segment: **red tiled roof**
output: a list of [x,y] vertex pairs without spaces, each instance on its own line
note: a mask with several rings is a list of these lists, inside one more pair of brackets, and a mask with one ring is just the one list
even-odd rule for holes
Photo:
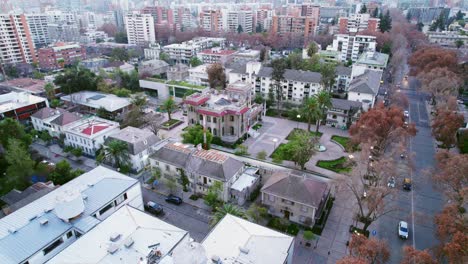
[[97,133],[109,127],[108,125],[92,125],[86,128],[81,131],[82,133],[88,135],[92,135]]
[[201,99],[197,100],[195,99],[199,99],[197,97],[193,97],[189,99],[186,99],[184,102],[184,103],[189,104],[194,106],[198,106],[203,104],[207,102],[210,98],[209,97],[205,97]]
[[225,111],[221,112],[221,113],[209,111],[210,110],[199,109],[197,112],[200,114],[212,116],[216,117],[220,117],[225,115]]

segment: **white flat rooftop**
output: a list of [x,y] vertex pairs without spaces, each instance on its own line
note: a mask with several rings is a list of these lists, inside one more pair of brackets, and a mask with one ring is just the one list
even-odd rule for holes
[[218,256],[223,264],[235,264],[239,263],[258,264],[284,264],[288,256],[289,249],[292,245],[294,238],[276,231],[270,229],[237,217],[227,214],[212,230],[204,240],[202,244],[206,252],[208,257]]
[[[141,257],[144,261],[140,263],[149,263],[148,255],[151,250],[151,246],[158,244],[157,249],[161,255],[159,259],[163,258],[173,250],[184,238],[188,238],[188,232],[165,222],[159,219],[130,206],[126,205],[121,208],[80,238],[49,261],[50,264],[85,263],[89,264],[96,263],[104,263],[108,264],[121,263],[129,263],[136,264],[140,262]],[[111,236],[119,236],[119,238],[113,241],[109,240]],[[115,248],[115,252],[111,252],[110,248]]]
[[48,100],[47,99],[24,92],[9,92],[11,93],[1,94],[0,97],[0,113],[2,113],[22,107],[42,102],[46,102]]
[[231,188],[240,192],[244,190],[244,189],[253,185],[257,179],[257,177],[244,173],[234,182],[234,183],[231,187]]
[[69,102],[73,101],[73,103],[84,105],[95,109],[104,108],[109,112],[113,112],[129,106],[131,102],[129,98],[119,97],[115,95],[89,91],[84,91],[76,93],[70,95],[62,96],[61,99]]

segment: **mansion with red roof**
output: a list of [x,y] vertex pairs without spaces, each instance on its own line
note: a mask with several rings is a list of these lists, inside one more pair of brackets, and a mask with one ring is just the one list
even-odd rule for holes
[[251,85],[243,82],[237,82],[229,85],[225,90],[219,91],[214,90],[207,93],[196,93],[187,97],[184,102],[187,107],[188,124],[191,125],[199,124],[203,126],[215,136],[221,138],[221,140],[232,144],[245,135],[254,124],[258,121],[261,116],[263,106],[252,103]]

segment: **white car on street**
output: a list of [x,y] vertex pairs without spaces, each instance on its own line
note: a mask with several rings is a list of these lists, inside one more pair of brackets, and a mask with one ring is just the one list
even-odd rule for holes
[[404,112],[404,116],[407,117],[409,117],[409,111],[405,110]]
[[399,237],[404,239],[408,239],[408,232],[409,234],[408,227],[408,223],[404,221],[400,221],[398,225],[398,233]]

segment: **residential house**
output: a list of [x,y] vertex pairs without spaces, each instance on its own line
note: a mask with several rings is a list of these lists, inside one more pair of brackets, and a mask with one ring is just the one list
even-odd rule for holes
[[189,66],[179,63],[169,68],[166,74],[167,74],[167,79],[169,80],[182,81],[187,79],[189,75]]
[[335,76],[335,82],[333,86],[332,91],[335,95],[337,95],[341,97],[345,97],[347,93],[351,79],[352,68],[346,67],[340,65],[336,67]]
[[292,264],[294,253],[294,238],[290,236],[254,223],[248,221],[239,217],[227,214],[210,232],[201,243],[205,251],[207,256],[211,258],[214,263],[221,263],[216,261],[222,260],[222,263],[244,263],[267,264]]
[[330,187],[328,183],[320,180],[311,176],[303,175],[296,175],[289,171],[278,171],[273,173],[261,189],[261,202],[268,207],[269,213],[275,216],[287,219],[305,226],[313,226],[315,222],[319,219],[330,195]]
[[221,92],[215,91],[211,91],[203,93],[196,93],[186,97],[184,103],[187,107],[187,121],[190,126],[199,124],[203,126],[215,136],[226,142],[233,143],[245,136],[249,129],[260,119],[263,106],[252,103],[251,93],[252,87],[247,83],[237,82],[229,85],[226,89]]
[[169,64],[162,60],[156,59],[152,59],[154,60],[145,61],[141,62],[141,63],[138,67],[138,71],[140,75],[140,76],[144,75],[148,76],[159,75],[163,74],[167,72],[169,68]]
[[72,123],[72,124],[66,127],[64,131],[65,136],[65,145],[74,147],[75,148],[79,148],[83,150],[83,154],[85,155],[94,157],[96,155],[96,151],[99,150],[107,138],[111,135],[118,132],[120,130],[120,126],[118,122],[116,122],[100,118],[96,116],[92,116],[90,117],[81,119]]
[[361,102],[363,107],[363,111],[367,111],[374,106],[378,93],[381,82],[382,72],[370,70],[366,70],[364,74],[354,77],[349,86],[348,95],[348,100],[352,101]]
[[57,188],[59,186],[55,186],[53,182],[49,181],[50,182],[37,182],[22,191],[14,189],[9,192],[1,197],[0,198],[4,203],[1,209],[5,215],[11,214],[13,212],[17,210],[38,199]]
[[206,64],[210,64],[219,63],[223,65],[233,60],[233,57],[236,53],[236,51],[234,50],[221,49],[220,47],[216,47],[210,49],[204,50],[198,53],[198,57],[201,58],[201,61]]
[[327,114],[326,125],[333,127],[345,129],[349,128],[351,124],[355,122],[359,117],[362,107],[362,103],[360,102],[353,101],[341,99],[332,98],[332,107],[327,110]]
[[207,68],[211,65],[209,64],[203,64],[195,67],[193,67],[188,70],[189,74],[187,81],[195,85],[208,86],[209,86]]
[[[5,82],[1,83],[1,86],[6,87],[12,90],[12,91],[21,92],[25,92],[36,96],[43,97],[47,97],[47,95],[45,89],[46,81],[38,79],[26,78],[18,78],[14,79],[7,79]],[[60,93],[60,91],[59,87],[54,86],[55,95]]]
[[41,264],[48,261],[85,234],[94,228],[120,208],[127,204],[138,209],[143,209],[143,202],[140,184],[137,180],[101,166],[92,170],[51,191],[14,212],[0,219],[0,252],[2,264],[15,264],[20,263]]
[[361,54],[361,55],[357,61],[353,64],[352,69],[352,75],[351,73],[352,78],[359,75],[364,74],[366,70],[370,70],[382,72],[386,69],[389,56],[388,54],[376,52],[368,51]]
[[80,112],[95,114],[98,110],[102,108],[109,112],[111,116],[115,117],[123,114],[131,109],[132,105],[130,98],[121,97],[111,94],[107,94],[98,92],[90,91],[83,91],[71,94],[61,97],[61,100],[65,101],[67,105],[73,106],[78,104]]
[[32,114],[45,107],[49,107],[47,99],[42,97],[36,96],[26,92],[12,92],[7,89],[0,89],[0,120],[7,118],[11,118],[19,120],[25,120],[29,118]]
[[259,183],[260,179],[258,174],[258,170],[251,168],[246,168],[243,163],[222,153],[215,150],[205,150],[200,148],[196,148],[176,142],[170,142],[157,150],[150,157],[150,163],[153,168],[159,168],[161,175],[165,178],[175,178],[180,181],[183,174],[187,176],[190,182],[188,188],[198,194],[207,194],[209,188],[217,182],[222,183],[222,192],[220,196],[221,200],[226,202],[231,201],[240,204],[244,203]]
[[138,172],[145,168],[149,165],[148,157],[154,152],[161,143],[161,139],[149,131],[133,127],[128,126],[114,134],[110,135],[107,139],[105,144],[112,140],[116,140],[121,141],[126,143],[128,147],[129,161],[133,171]]
[[67,127],[77,121],[83,118],[80,114],[76,113],[72,113],[60,108],[55,109],[47,107],[40,110],[32,115],[31,116],[31,122],[35,130],[40,131],[46,131],[53,137],[59,138],[61,134],[64,134]]

